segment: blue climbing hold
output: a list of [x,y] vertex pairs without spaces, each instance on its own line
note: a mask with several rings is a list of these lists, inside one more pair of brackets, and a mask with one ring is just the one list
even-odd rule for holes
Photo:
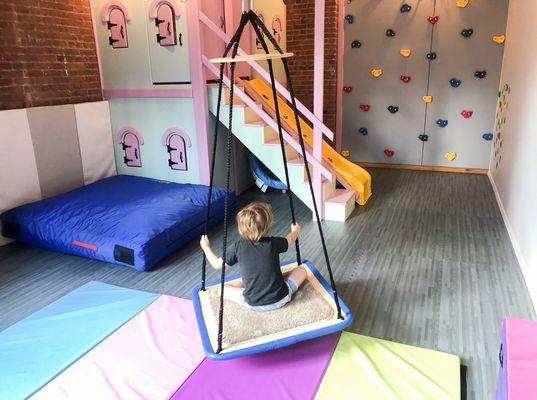
[[346,20],[348,24],[353,24],[354,22],[354,16],[349,14],[345,16],[345,20]]
[[445,128],[448,124],[448,120],[440,119],[439,118],[436,122],[437,125],[441,128]]
[[402,5],[400,9],[401,13],[407,13],[411,11],[412,7],[408,4],[406,4],[406,3]]
[[362,128],[359,128],[359,133],[363,136],[367,136],[368,134],[368,129],[364,127],[360,127]]
[[462,83],[461,80],[455,79],[457,78],[451,78],[449,82],[452,87],[454,88],[458,88],[461,84]]
[[435,52],[428,52],[426,56],[429,61],[433,61],[434,60],[437,58],[437,53]]
[[491,133],[486,133],[482,135],[482,138],[487,141],[491,141],[493,138],[493,134]]

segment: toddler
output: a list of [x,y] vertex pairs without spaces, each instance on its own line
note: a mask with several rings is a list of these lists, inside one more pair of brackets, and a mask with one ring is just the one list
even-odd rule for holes
[[[295,268],[284,277],[280,268],[279,254],[287,251],[288,247],[296,241],[300,232],[300,228],[298,224],[291,226],[291,232],[285,237],[271,237],[267,235],[273,222],[273,215],[269,204],[258,202],[254,202],[243,208],[237,215],[237,220],[239,233],[242,238],[227,249],[227,256],[226,265],[233,265],[239,263],[242,279],[226,285],[224,293],[225,298],[245,306],[254,311],[268,311],[280,308],[291,301],[292,297],[306,278],[306,270],[302,267]],[[200,244],[210,264],[216,269],[222,269],[222,258],[217,256],[212,249],[207,235],[202,235]]]

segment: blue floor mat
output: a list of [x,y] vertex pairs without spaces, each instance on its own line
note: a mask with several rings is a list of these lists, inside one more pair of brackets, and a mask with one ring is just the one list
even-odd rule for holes
[[115,286],[97,282],[91,282],[75,290],[8,328],[0,333],[0,400],[23,399],[33,394],[78,359],[144,309],[157,299],[160,295]]

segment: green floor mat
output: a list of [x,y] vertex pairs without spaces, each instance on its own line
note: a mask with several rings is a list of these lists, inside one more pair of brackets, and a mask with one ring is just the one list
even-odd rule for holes
[[317,400],[327,400],[335,399],[342,400],[351,399],[382,400],[389,399],[406,400],[433,399],[437,400],[446,399],[460,399],[461,388],[460,379],[460,361],[458,356],[350,333],[343,332],[326,373],[323,379],[316,397]]

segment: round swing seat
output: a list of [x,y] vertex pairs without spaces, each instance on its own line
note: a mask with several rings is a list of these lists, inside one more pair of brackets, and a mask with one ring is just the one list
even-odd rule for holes
[[[307,278],[290,303],[277,310],[262,312],[252,311],[241,305],[225,299],[225,313],[223,323],[222,351],[217,352],[220,287],[220,281],[208,284],[205,291],[201,291],[201,286],[196,287],[193,292],[193,301],[205,353],[210,358],[218,360],[230,359],[273,350],[307,340],[338,332],[349,326],[352,321],[352,316],[347,306],[339,299],[343,319],[338,318],[336,307],[330,286],[310,262],[304,261],[302,265],[307,271]],[[282,264],[282,270],[284,274],[297,267],[297,262]],[[228,283],[241,278],[238,274],[225,280]]]

